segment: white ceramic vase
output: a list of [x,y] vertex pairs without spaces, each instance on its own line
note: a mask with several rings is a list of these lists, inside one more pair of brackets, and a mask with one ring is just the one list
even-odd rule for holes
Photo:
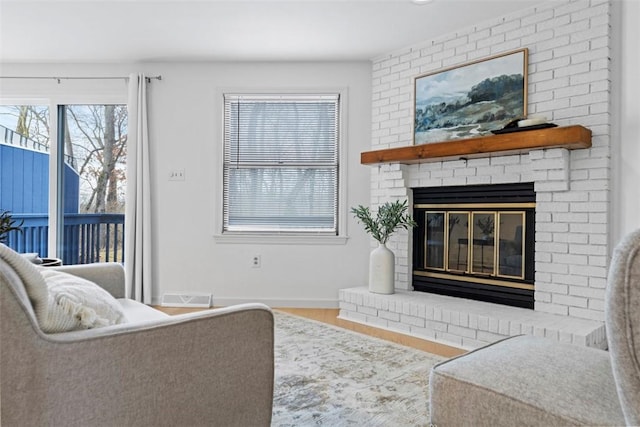
[[384,294],[393,294],[395,287],[395,257],[393,252],[386,247],[386,244],[380,243],[378,247],[372,251],[370,255],[369,278],[369,291],[373,293]]

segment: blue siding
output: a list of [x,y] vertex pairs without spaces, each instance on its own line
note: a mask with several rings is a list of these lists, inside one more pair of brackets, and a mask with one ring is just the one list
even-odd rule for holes
[[66,164],[64,166],[64,213],[79,213],[79,175],[75,170]]
[[[0,145],[0,209],[8,210],[13,204],[13,202],[10,198],[13,192],[13,166],[11,153],[4,149],[4,146]],[[5,205],[8,207],[4,208]]]
[[[16,214],[48,214],[49,154],[7,145],[0,144],[0,208]],[[64,191],[64,213],[78,213],[79,203],[79,175],[65,163],[64,178],[65,182]]]

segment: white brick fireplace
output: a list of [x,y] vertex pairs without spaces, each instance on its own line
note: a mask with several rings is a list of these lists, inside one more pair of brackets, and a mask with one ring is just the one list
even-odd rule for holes
[[371,294],[363,287],[342,290],[340,294],[341,317],[465,348],[473,348],[505,336],[523,333],[547,336],[558,340],[599,347],[606,346],[604,328],[604,296],[609,258],[611,161],[610,78],[610,25],[611,3],[598,0],[548,1],[537,7],[505,16],[382,56],[373,61],[372,150],[412,145],[413,97],[413,78],[424,73],[523,47],[529,48],[528,85],[528,113],[543,115],[558,126],[581,125],[592,131],[592,148],[569,150],[562,148],[535,150],[525,153],[404,165],[396,163],[371,166],[371,204],[373,209],[385,201],[413,198],[411,188],[423,187],[532,182],[536,193],[535,274],[535,311],[411,291],[411,235],[406,232],[397,233],[389,245],[396,254],[396,294],[389,296]]

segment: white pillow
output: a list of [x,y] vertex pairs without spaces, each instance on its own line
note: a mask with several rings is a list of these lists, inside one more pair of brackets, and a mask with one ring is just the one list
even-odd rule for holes
[[47,333],[61,332],[102,327],[126,322],[126,318],[120,305],[113,296],[93,282],[70,274],[40,266],[39,270],[47,285],[48,291],[48,300],[45,318],[39,318],[41,329]]
[[0,257],[11,266],[23,282],[25,290],[30,300],[39,323],[46,316],[48,301],[48,290],[44,279],[35,265],[19,254],[7,246],[0,243]]

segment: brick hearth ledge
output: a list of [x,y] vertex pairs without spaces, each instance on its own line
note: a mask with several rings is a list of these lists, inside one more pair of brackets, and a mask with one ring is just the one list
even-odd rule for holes
[[602,322],[547,313],[520,308],[414,291],[397,291],[391,295],[372,294],[365,286],[339,290],[340,310],[339,318],[376,327],[468,350],[474,349],[509,336],[524,334],[545,337],[563,342],[605,349],[607,348],[605,328]]

